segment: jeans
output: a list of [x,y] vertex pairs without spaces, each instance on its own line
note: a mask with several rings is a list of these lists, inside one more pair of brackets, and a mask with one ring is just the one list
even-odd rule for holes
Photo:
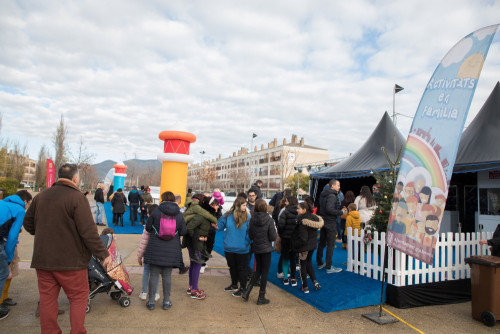
[[96,215],[95,220],[97,224],[102,224],[102,218],[104,215],[104,203],[98,202],[96,202]]
[[9,274],[9,267],[7,261],[7,255],[5,251],[4,247],[0,242],[0,291],[3,291],[4,286],[6,281]]
[[240,289],[246,289],[247,275],[247,262],[248,254],[240,254],[228,252],[225,252],[226,260],[229,267],[230,274],[231,278],[231,286],[238,286],[238,281],[240,284]]
[[87,333],[84,324],[89,293],[88,274],[88,269],[69,271],[48,271],[37,269],[36,271],[38,279],[38,286],[40,297],[39,310],[40,308],[40,324],[42,333],[61,333],[57,318],[58,316],[58,297],[62,286],[70,304],[70,313],[71,333]]
[[268,276],[271,260],[271,252],[267,253],[255,254],[255,260],[257,264],[256,267],[256,271],[252,277],[250,284],[254,286],[260,276],[260,292],[265,293],[267,284]]
[[139,203],[130,203],[130,220],[132,224],[136,221],[137,221],[137,214],[139,206]]
[[160,273],[162,277],[163,297],[163,302],[170,301],[171,281],[172,267],[158,266],[154,265],[150,265],[149,290],[149,298],[148,302],[154,304],[155,300],[155,292],[152,291],[157,288],[159,283],[159,279]]
[[333,251],[334,251],[337,232],[336,229],[336,222],[332,223],[326,223],[321,230],[320,234],[320,238],[316,256],[317,265],[319,266],[323,264],[323,253],[325,246],[327,247],[326,254],[326,267],[327,269],[331,268],[332,264]]
[[[141,292],[145,294],[148,290],[150,273],[150,264],[143,264],[143,273],[142,284],[142,288]],[[155,293],[157,293],[159,290],[159,280],[158,282]]]
[[307,280],[307,275],[310,275],[309,276],[313,282],[316,281],[316,278],[314,270],[312,264],[312,258],[314,251],[313,249],[313,251],[309,251],[306,259],[304,260],[300,260],[300,266],[301,270],[300,271],[302,282],[302,287],[308,287]]
[[290,271],[290,279],[295,279],[296,277],[296,269],[295,256],[295,252],[292,251],[291,239],[282,239],[282,247],[281,251],[282,259],[282,264],[284,279],[287,279],[289,271]]
[[123,227],[123,213],[113,213],[113,224],[118,225],[116,224],[121,224]]
[[[189,273],[189,287],[193,290],[198,290],[198,284],[199,280],[200,272],[202,265],[198,263],[192,261],[190,262]],[[197,252],[199,256],[201,256],[200,252],[188,247],[188,249],[190,257],[194,256],[194,252]]]

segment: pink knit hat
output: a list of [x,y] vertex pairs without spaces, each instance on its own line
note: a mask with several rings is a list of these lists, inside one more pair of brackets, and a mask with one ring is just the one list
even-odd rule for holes
[[216,191],[216,192],[213,193],[212,197],[213,197],[218,200],[219,204],[222,205],[224,204],[224,200],[222,195],[221,193]]

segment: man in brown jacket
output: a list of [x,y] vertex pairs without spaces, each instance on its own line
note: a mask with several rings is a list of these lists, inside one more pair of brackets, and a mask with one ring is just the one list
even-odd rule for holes
[[99,237],[92,215],[88,201],[78,188],[80,181],[77,164],[64,164],[58,171],[58,180],[53,186],[36,196],[25,216],[23,225],[27,232],[35,236],[31,267],[36,269],[40,299],[40,320],[42,332],[62,333],[57,321],[58,309],[58,295],[62,286],[70,302],[71,333],[87,333],[84,325],[89,289],[87,274],[87,268],[92,253],[103,262],[104,268],[111,260],[108,252]]

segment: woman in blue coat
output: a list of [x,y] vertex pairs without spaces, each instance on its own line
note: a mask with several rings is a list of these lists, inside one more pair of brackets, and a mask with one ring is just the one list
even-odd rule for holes
[[[232,295],[236,297],[240,297],[246,288],[248,255],[250,251],[250,241],[248,233],[250,215],[247,211],[247,205],[246,200],[242,197],[237,197],[231,209],[218,220],[218,231],[225,231],[223,240],[223,244],[226,260],[229,267],[231,279],[231,285],[223,289],[228,292],[233,292]],[[238,282],[241,284],[238,289]]]
[[[180,237],[186,234],[187,230],[184,218],[179,207],[175,201],[175,196],[172,192],[166,191],[161,196],[161,202],[158,208],[152,212],[146,224],[146,231],[151,233],[144,257],[144,263],[150,265],[149,292],[149,299],[145,307],[152,311],[155,307],[154,299],[160,273],[162,277],[163,291],[163,309],[165,310],[170,308],[172,304],[170,300],[171,278],[172,268],[178,268],[181,249],[180,246]],[[175,219],[176,222],[175,235],[171,240],[164,240],[158,236],[162,214]]]

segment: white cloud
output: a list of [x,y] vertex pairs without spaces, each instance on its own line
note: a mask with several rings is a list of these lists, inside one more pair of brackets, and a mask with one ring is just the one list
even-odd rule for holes
[[[293,133],[305,138],[306,144],[329,149],[333,158],[345,156],[356,151],[369,136],[385,111],[392,112],[392,88],[395,82],[406,88],[396,96],[396,111],[408,115],[414,114],[426,84],[443,55],[462,37],[484,25],[497,23],[500,4],[493,1],[408,1],[402,2],[362,1],[336,2],[319,1],[255,1],[237,4],[225,1],[168,1],[69,1],[62,4],[57,1],[22,3],[5,0],[0,15],[0,111],[3,115],[2,135],[26,140],[31,156],[36,156],[42,144],[50,145],[50,139],[62,113],[68,122],[70,136],[74,146],[82,135],[88,148],[98,154],[97,161],[137,156],[144,159],[154,159],[163,148],[157,134],[178,124],[198,137],[191,150],[197,162],[201,150],[207,152],[203,158],[226,157],[243,146],[249,147],[252,132],[259,134],[253,144],[259,147],[277,137],[279,144]],[[499,43],[496,37],[485,63],[469,118],[475,115],[500,76]],[[405,137],[412,121],[400,115],[398,125]]]

